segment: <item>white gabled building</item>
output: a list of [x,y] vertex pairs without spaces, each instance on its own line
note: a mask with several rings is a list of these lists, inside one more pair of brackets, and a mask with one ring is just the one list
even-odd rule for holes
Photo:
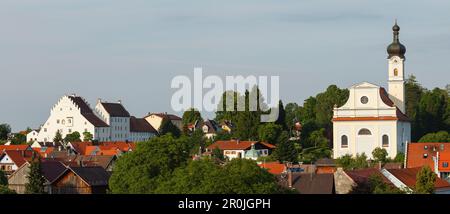
[[26,141],[29,142],[35,142],[37,141],[38,133],[39,135],[39,130],[33,130],[29,132],[26,136]]
[[130,120],[130,135],[129,140],[133,142],[140,142],[145,141],[157,135],[158,132],[143,118],[137,118],[131,115]]
[[63,138],[68,134],[75,132],[79,132],[82,138],[83,132],[90,132],[93,136],[94,140],[104,141],[108,141],[110,136],[110,129],[109,125],[99,118],[92,110],[87,102],[81,97],[74,95],[67,95],[60,98],[50,111],[50,115],[46,122],[42,126],[37,137],[37,141],[42,142],[52,142],[58,130],[59,130]]
[[111,130],[109,138],[110,141],[123,141],[130,140],[130,115],[128,111],[124,107],[121,103],[121,101],[114,103],[103,102],[99,98],[95,109],[100,118],[109,125]]
[[389,76],[388,85],[388,91],[381,87],[367,82],[360,83],[349,88],[349,97],[347,101],[343,106],[334,108],[333,123],[333,158],[338,158],[348,154],[353,156],[364,153],[370,158],[372,158],[372,151],[378,147],[386,149],[390,158],[394,158],[398,153],[403,152],[406,144],[411,138],[411,125],[408,118],[405,114],[405,95],[404,64],[406,48],[399,41],[398,35],[400,29],[396,23],[393,28],[394,34],[394,38],[393,43],[388,46],[388,72]]

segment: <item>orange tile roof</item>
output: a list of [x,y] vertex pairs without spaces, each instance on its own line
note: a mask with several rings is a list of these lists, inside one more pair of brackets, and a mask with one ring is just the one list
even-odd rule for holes
[[[403,183],[409,187],[414,187],[416,184],[416,178],[417,174],[421,169],[423,167],[414,167],[416,168],[396,169],[385,169],[388,171]],[[450,188],[450,183],[440,178],[437,178],[435,182],[435,187],[436,189],[443,188]]]
[[24,145],[0,145],[0,152],[4,150],[17,150],[21,151],[22,150],[26,150],[30,148],[32,148],[28,145],[22,144]]
[[277,162],[268,162],[266,163],[258,164],[261,168],[268,169],[268,172],[272,174],[278,175],[285,171],[285,165],[281,163]]
[[[439,152],[440,159],[445,158],[446,160],[450,160],[449,155],[450,157],[450,143],[433,143],[408,143],[407,147],[406,162],[406,168],[410,168],[421,167],[427,165],[432,169],[434,169],[434,164],[433,157],[437,157],[437,152]],[[443,146],[443,151],[442,149]]]
[[34,151],[32,150],[21,151],[19,150],[6,150],[4,153],[4,155],[8,155],[8,156],[17,167],[20,167],[27,162],[31,161],[33,156]]
[[[438,168],[440,172],[450,172],[450,165],[449,167],[450,161],[450,152],[446,152],[444,153],[440,153],[439,156],[439,166]],[[444,167],[444,163],[446,163],[447,167]]]
[[53,152],[55,148],[53,147],[43,147],[39,148],[33,148],[34,151],[38,153],[40,157],[45,158],[49,156]]

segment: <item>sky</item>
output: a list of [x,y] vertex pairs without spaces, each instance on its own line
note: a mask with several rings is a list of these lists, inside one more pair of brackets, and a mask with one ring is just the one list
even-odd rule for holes
[[[37,128],[48,118],[51,108],[62,95],[75,93],[85,98],[93,107],[98,97],[110,102],[121,100],[130,113],[141,118],[149,112],[173,112],[170,105],[172,94],[177,90],[170,87],[171,80],[179,74],[193,78],[194,67],[203,67],[203,76],[214,75],[263,75],[280,77],[280,96],[284,103],[294,102],[302,104],[305,99],[323,91],[332,83],[344,89],[364,80],[385,87],[387,83],[387,60],[386,47],[392,40],[392,25],[397,17],[400,28],[400,40],[407,48],[405,70],[407,75],[414,74],[420,83],[427,88],[442,87],[450,83],[449,59],[450,55],[450,2],[441,0],[420,1],[318,0],[229,0],[225,1],[205,0],[176,1],[170,0],[131,0],[127,1],[111,0],[0,0],[0,123],[9,123],[16,132],[27,127]],[[212,113],[205,113],[205,117],[213,117]]]

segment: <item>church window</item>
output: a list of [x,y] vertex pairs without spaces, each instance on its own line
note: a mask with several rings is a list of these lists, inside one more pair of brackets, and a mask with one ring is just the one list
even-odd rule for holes
[[396,67],[394,70],[394,76],[398,76],[398,69]]
[[389,139],[388,135],[383,135],[382,138],[382,146],[384,147],[388,147],[389,145]]
[[371,135],[371,134],[370,130],[369,130],[365,128],[364,128],[360,130],[359,129],[358,135]]
[[342,135],[341,138],[341,148],[347,148],[348,146],[348,137],[346,135]]
[[368,102],[369,101],[367,96],[362,96],[360,100],[362,104],[367,104]]

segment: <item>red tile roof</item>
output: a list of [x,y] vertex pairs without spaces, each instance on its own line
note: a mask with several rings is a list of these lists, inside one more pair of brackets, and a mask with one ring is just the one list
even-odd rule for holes
[[347,170],[343,171],[356,183],[358,183],[358,184],[367,182],[370,176],[375,175],[380,175],[384,182],[388,184],[392,184],[380,171],[379,169],[373,168],[367,168],[367,169]]
[[34,151],[38,153],[40,157],[44,158],[49,157],[52,152],[54,151],[55,147],[43,147],[39,148],[33,148]]
[[87,146],[91,146],[93,145],[92,142],[71,142],[71,144],[76,153],[81,154],[85,154],[85,151]]
[[248,150],[251,148],[252,144],[255,144],[255,146],[258,144],[262,145],[264,147],[271,149],[275,148],[275,146],[271,144],[267,143],[264,143],[256,141],[243,141],[231,140],[229,141],[217,141],[211,145],[207,147],[207,149],[212,150],[216,148],[218,148],[221,150]]
[[[449,167],[450,159],[450,152],[446,152],[446,153],[439,154],[439,166],[438,168],[440,172],[450,172],[450,165]],[[447,167],[444,167],[444,163],[446,163]]]
[[24,150],[28,150],[32,148],[28,145],[0,145],[0,153],[5,150],[17,150],[21,151]]
[[[423,167],[414,167],[416,168],[398,169],[385,169],[388,171],[403,183],[409,187],[411,188],[415,186],[416,184],[416,178],[417,174],[421,169]],[[443,188],[450,188],[450,183],[440,178],[437,178],[435,183],[435,187],[436,189]]]
[[265,163],[257,164],[262,168],[268,169],[268,172],[272,174],[278,175],[285,171],[285,164],[284,164],[277,162],[269,162]]
[[434,164],[433,157],[437,157],[437,152],[439,152],[439,156],[445,160],[449,160],[450,152],[450,143],[408,143],[407,147],[406,162],[406,168],[421,167],[427,165],[432,169],[434,169]]
[[21,151],[17,150],[6,150],[2,156],[7,155],[11,160],[17,167],[20,167],[27,162],[31,161],[33,156],[34,151],[32,150]]

